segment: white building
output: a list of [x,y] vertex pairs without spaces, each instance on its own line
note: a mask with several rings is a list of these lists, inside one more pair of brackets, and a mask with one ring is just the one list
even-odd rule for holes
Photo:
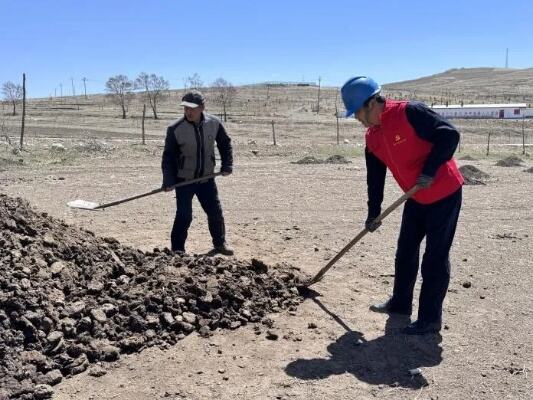
[[481,119],[485,118],[492,119],[520,119],[528,116],[529,112],[530,112],[525,103],[518,103],[514,104],[485,104],[451,105],[435,105],[431,108],[439,114],[447,118],[462,118]]

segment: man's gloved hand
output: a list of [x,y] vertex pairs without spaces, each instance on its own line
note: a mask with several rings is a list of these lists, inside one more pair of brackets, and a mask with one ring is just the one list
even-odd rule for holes
[[433,177],[422,174],[417,178],[416,183],[417,185],[424,189],[427,188],[429,188],[432,184],[434,179]]
[[369,216],[365,222],[365,227],[369,232],[373,232],[378,229],[381,225],[382,224],[381,221],[376,222],[376,218],[370,217]]
[[221,175],[224,176],[228,176],[232,174],[232,168],[230,167],[222,167],[220,170]]

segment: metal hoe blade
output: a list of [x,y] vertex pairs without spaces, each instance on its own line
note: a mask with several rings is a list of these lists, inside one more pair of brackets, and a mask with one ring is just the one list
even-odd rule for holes
[[67,203],[68,206],[72,208],[84,209],[89,210],[93,210],[99,207],[98,203],[78,199],[78,200],[71,201]]

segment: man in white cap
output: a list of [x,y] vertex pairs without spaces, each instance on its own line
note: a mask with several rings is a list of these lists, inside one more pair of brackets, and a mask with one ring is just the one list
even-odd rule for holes
[[[231,174],[233,162],[231,141],[221,121],[216,117],[205,112],[205,97],[198,91],[190,91],[183,96],[180,106],[184,106],[184,116],[168,127],[162,159],[163,182],[162,187],[169,192],[174,184],[213,174],[215,169],[215,143],[219,151],[221,159],[221,166],[220,171],[224,177]],[[225,239],[225,225],[217,188],[214,178],[209,178],[204,181],[176,188],[177,209],[171,235],[171,250],[184,252],[188,229],[192,221],[192,199],[196,195],[208,218],[208,225],[214,247],[210,254],[234,255],[233,250],[227,246]]]

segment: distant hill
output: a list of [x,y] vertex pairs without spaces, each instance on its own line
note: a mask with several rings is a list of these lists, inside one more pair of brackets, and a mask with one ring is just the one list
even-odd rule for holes
[[533,68],[523,69],[489,68],[460,68],[446,71],[442,73],[407,81],[390,83],[383,86],[384,91],[389,95],[401,97],[418,97],[427,101],[431,99],[435,102],[445,101],[486,102],[520,102],[533,103]]

